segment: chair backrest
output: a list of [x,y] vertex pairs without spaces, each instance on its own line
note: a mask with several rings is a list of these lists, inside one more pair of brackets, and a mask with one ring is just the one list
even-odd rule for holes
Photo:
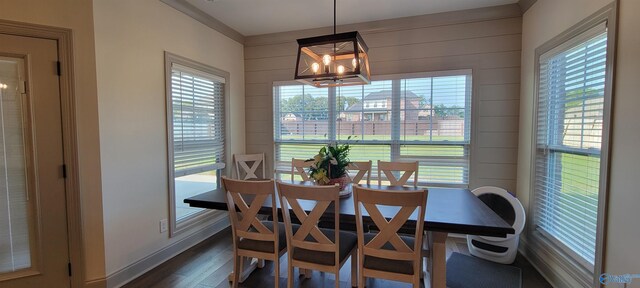
[[[418,271],[422,255],[422,242],[425,212],[428,190],[404,191],[400,192],[396,191],[369,189],[354,185],[353,189],[359,252],[362,255],[394,260],[414,261],[414,271]],[[409,247],[402,239],[399,234],[399,230],[403,226],[418,209],[415,225],[415,239],[413,247]],[[380,231],[367,243],[364,243],[363,208]],[[385,218],[390,216],[388,212],[384,216],[378,205],[384,205],[384,211],[397,211],[390,221]],[[385,247],[387,243],[391,244]]]
[[350,162],[347,168],[349,172],[353,171],[357,171],[356,175],[352,178],[349,174],[350,179],[351,177],[351,182],[358,185],[366,174],[366,184],[369,185],[370,183],[371,170],[372,162],[370,159],[369,161],[355,162]]
[[[226,191],[226,197],[229,214],[231,221],[234,245],[239,238],[243,238],[260,241],[274,241],[274,251],[278,251],[278,227],[277,223],[273,223],[273,231],[266,227],[257,216],[260,209],[265,201],[271,197],[272,211],[274,222],[278,220],[277,215],[275,195],[275,184],[273,180],[259,181],[249,181],[230,179],[224,176],[222,178],[224,190]],[[250,200],[251,204],[247,204],[246,200]]]
[[[288,243],[289,253],[293,253],[293,248],[300,248],[309,250],[335,253],[335,263],[339,263],[338,247],[339,239],[339,195],[340,189],[338,185],[332,186],[318,186],[286,184],[281,182],[277,182],[278,192],[285,222],[287,242]],[[333,203],[333,207],[335,235],[333,240],[329,238],[319,230],[318,224],[321,217],[330,209]],[[295,234],[293,234],[291,215],[291,211],[301,223]],[[315,202],[315,205],[308,214],[303,207],[301,201],[307,204]],[[310,238],[315,239],[314,241],[307,240]]]
[[[264,153],[257,154],[233,155],[234,161],[236,168],[236,177],[243,180],[254,179],[265,179],[266,174],[265,169],[265,160]],[[262,165],[262,173],[260,176],[256,175],[257,170]]]
[[[410,162],[390,162],[382,161],[378,160],[377,166],[378,170],[378,185],[382,185],[382,176],[383,174],[391,184],[389,185],[396,186],[401,186],[406,185],[411,176],[413,175],[413,186],[417,188],[418,178],[418,170],[419,168],[418,161]],[[393,172],[402,172],[403,174],[397,179]]]
[[295,175],[299,175],[302,177],[303,181],[308,181],[310,180],[309,176],[305,170],[306,169],[307,169],[313,165],[313,161],[311,161],[307,162],[306,159],[300,159],[292,158],[291,167],[291,179],[293,182]]

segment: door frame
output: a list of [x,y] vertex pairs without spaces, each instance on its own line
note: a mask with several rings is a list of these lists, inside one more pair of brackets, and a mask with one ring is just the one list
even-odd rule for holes
[[66,198],[67,226],[69,253],[69,260],[72,265],[70,280],[71,287],[84,287],[85,263],[84,247],[82,239],[81,209],[78,168],[77,129],[75,108],[75,92],[73,62],[73,42],[71,29],[62,28],[4,20],[0,20],[0,33],[18,36],[56,40],[61,71],[59,79],[61,102],[61,113],[64,161],[66,168],[65,188]]

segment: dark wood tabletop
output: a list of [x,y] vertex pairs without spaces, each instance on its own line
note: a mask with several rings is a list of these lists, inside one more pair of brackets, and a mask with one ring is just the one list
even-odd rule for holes
[[[515,232],[513,228],[467,189],[428,187],[427,207],[424,225],[424,230],[452,233],[502,237]],[[221,210],[228,210],[223,190],[203,193],[186,199],[183,201],[193,207]],[[339,208],[340,222],[355,223],[355,212],[353,195],[340,199]],[[404,186],[393,186],[361,185],[364,187],[387,190],[414,190],[417,188]],[[381,213],[386,217],[393,217],[397,210],[389,207],[381,207]],[[271,200],[267,199],[260,210],[261,214],[271,214]],[[302,208],[309,212],[315,205],[314,201],[301,202]],[[333,219],[333,215],[324,215],[329,219]],[[417,220],[412,215],[412,221]],[[419,186],[417,189],[426,189]],[[327,209],[328,212],[334,209]]]

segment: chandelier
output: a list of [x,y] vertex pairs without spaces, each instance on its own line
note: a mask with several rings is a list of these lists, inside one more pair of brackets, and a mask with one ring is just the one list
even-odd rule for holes
[[336,0],[334,0],[334,13],[333,34],[300,39],[297,40],[299,46],[297,56],[295,75],[295,79],[300,82],[318,87],[325,87],[355,85],[370,84],[370,74],[368,58],[368,48],[360,35],[357,31],[336,34]]

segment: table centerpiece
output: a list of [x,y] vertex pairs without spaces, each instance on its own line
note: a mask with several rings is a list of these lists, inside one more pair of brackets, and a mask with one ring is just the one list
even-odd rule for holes
[[[347,173],[347,168],[350,163],[349,154],[351,147],[348,143],[342,144],[337,144],[335,141],[319,149],[319,153],[305,162],[313,162],[309,169],[309,176],[319,185],[332,185],[339,184],[341,191],[345,190],[346,186],[351,181]],[[350,135],[347,140],[351,139]]]

